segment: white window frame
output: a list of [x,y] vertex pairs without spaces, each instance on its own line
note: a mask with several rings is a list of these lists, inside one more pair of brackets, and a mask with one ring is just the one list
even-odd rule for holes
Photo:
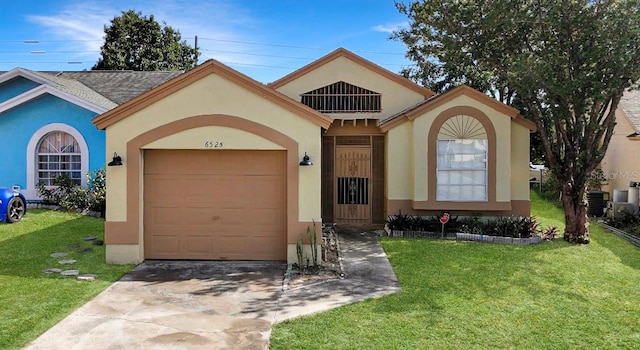
[[[488,202],[488,171],[487,167],[488,149],[488,139],[455,139],[445,140],[437,139],[436,194],[436,201],[461,202]],[[479,152],[477,147],[470,147],[465,151],[458,152],[449,150],[454,148],[453,145],[477,143],[481,142],[484,149],[483,152]],[[446,177],[449,183],[443,183]],[[481,190],[481,194],[477,191],[479,189]],[[453,193],[459,194],[455,197]]]
[[[81,166],[82,160],[78,143],[72,135],[59,131],[55,131],[45,135],[40,141],[37,153],[37,160],[36,175],[38,182],[45,182],[45,186],[52,186],[52,183],[57,176],[65,175],[73,182],[80,186],[82,178]],[[56,149],[58,145],[54,145],[50,142],[45,147],[50,152],[42,152],[44,142],[52,137],[57,137],[57,135],[62,135],[71,139],[67,141],[73,141],[68,145],[64,145],[65,149]],[[72,153],[66,148],[70,146],[74,146]],[[42,173],[48,175],[43,178]],[[43,164],[46,167],[42,168]],[[51,160],[54,158],[58,160]]]
[[67,133],[74,137],[80,148],[81,162],[81,187],[86,188],[87,184],[86,174],[88,173],[89,165],[89,149],[85,140],[81,133],[76,129],[69,125],[61,123],[51,123],[40,128],[33,134],[28,144],[26,152],[27,176],[27,187],[21,191],[28,200],[41,199],[38,194],[36,189],[36,185],[38,181],[37,171],[38,153],[38,147],[42,138],[52,132],[59,131]]

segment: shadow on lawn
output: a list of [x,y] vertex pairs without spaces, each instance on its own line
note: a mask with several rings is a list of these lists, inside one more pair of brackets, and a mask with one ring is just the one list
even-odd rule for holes
[[[44,210],[29,210],[21,222],[11,224],[1,223],[0,230],[0,275],[16,276],[34,278],[63,278],[62,276],[44,274],[44,270],[49,268],[72,269],[78,269],[83,273],[100,273],[105,270],[105,250],[104,246],[93,245],[91,241],[84,241],[84,237],[94,236],[99,240],[103,240],[103,219],[81,216],[73,217],[74,214]],[[72,265],[61,265],[58,260],[73,259],[78,261]],[[66,252],[67,256],[59,258],[49,257],[53,252]],[[87,250],[92,250],[82,253],[77,251],[81,249]],[[3,239],[2,235],[15,237]]]
[[595,243],[600,245],[608,250],[619,258],[621,263],[625,264],[625,265],[635,269],[640,269],[640,248],[634,245],[623,238],[616,236],[612,233],[607,232],[602,228],[603,233],[595,237],[596,241]]

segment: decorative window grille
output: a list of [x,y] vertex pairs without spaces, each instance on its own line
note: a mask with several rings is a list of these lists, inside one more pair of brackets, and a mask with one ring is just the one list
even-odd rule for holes
[[301,94],[301,102],[306,105],[322,113],[364,113],[381,112],[381,94],[342,81],[311,91]]
[[78,143],[72,135],[59,131],[55,131],[44,136],[39,143],[37,157],[37,168],[38,173],[37,180],[47,186],[51,186],[55,178],[62,175],[68,176],[75,184],[80,185],[82,176],[81,169],[81,155]]
[[338,204],[354,204],[365,205],[369,204],[369,197],[368,184],[369,178],[359,177],[337,177],[338,197]]
[[487,201],[487,164],[488,142],[485,129],[477,119],[464,115],[454,117],[445,122],[439,132],[437,144],[437,179],[436,200],[441,201]]

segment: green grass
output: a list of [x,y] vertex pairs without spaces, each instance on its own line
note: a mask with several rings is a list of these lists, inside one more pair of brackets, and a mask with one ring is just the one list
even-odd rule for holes
[[[22,347],[113,283],[131,269],[132,265],[105,265],[105,246],[94,246],[84,241],[82,237],[93,236],[103,239],[103,220],[69,213],[40,210],[29,210],[21,222],[14,224],[0,223],[0,349],[17,349]],[[94,273],[98,275],[97,280],[93,282],[81,282],[72,277],[63,277],[59,275],[47,275],[42,272],[48,268],[76,269],[83,273]],[[58,259],[49,257],[53,252],[69,252],[68,256],[61,259],[76,259],[77,263],[70,265],[58,265]],[[66,245],[78,243],[83,247],[93,247],[93,252],[80,254]]]
[[[554,241],[532,246],[512,246],[470,242],[385,238],[382,243],[403,289],[400,293],[351,305],[316,315],[283,322],[275,325],[271,335],[271,349],[555,349],[598,349],[640,348],[640,249],[592,224],[592,243],[588,245],[570,245],[559,238]],[[563,231],[563,212],[532,193],[532,213],[545,225],[555,225]]]

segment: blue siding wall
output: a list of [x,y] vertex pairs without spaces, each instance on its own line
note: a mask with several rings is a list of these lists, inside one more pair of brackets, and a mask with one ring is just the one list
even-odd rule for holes
[[17,77],[6,82],[0,85],[0,103],[4,102],[12,98],[30,90],[40,85],[30,80],[26,79],[22,77]]
[[[90,120],[97,114],[50,94],[46,94],[40,97],[22,105],[0,114],[0,139],[4,148],[0,151],[0,186],[11,186],[18,183],[23,189],[28,189],[27,178],[27,146],[34,133],[43,126],[53,123],[63,123],[72,127],[82,134],[89,149],[89,172],[105,165],[105,131],[97,130]],[[29,161],[35,162],[34,155],[29,155]]]

